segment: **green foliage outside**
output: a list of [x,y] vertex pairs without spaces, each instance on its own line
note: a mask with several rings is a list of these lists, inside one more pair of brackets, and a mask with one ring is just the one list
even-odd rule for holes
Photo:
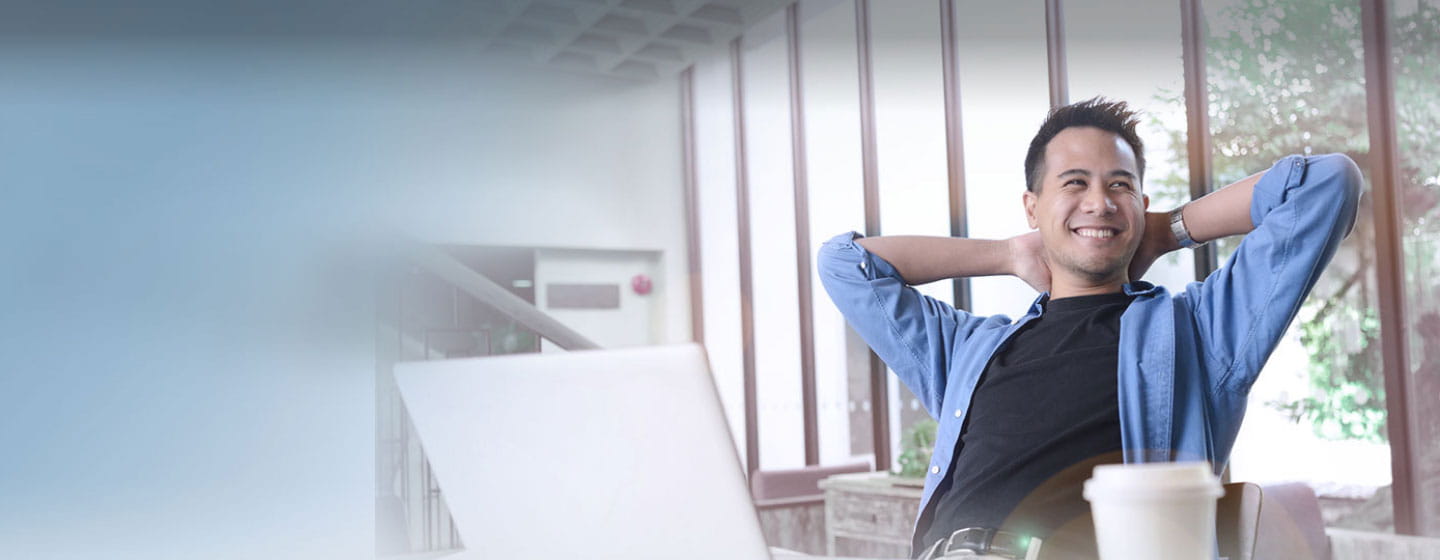
[[488,335],[491,353],[495,355],[537,352],[539,347],[538,335],[513,320],[503,320],[491,325]]
[[[1369,175],[1370,164],[1360,7],[1358,2],[1329,0],[1206,1],[1206,58],[1214,166],[1214,184],[1219,187],[1266,168],[1283,156],[1293,153],[1346,153]],[[1373,213],[1368,192],[1361,204],[1359,222],[1301,310],[1296,324],[1309,357],[1308,374],[1312,393],[1269,405],[1288,412],[1296,421],[1308,421],[1318,435],[1333,439],[1386,440],[1385,399],[1376,308]],[[1418,4],[1393,8],[1392,48],[1396,57],[1396,119],[1401,165],[1398,181],[1405,223],[1405,282],[1410,294],[1440,294],[1440,275],[1434,267],[1440,238],[1440,215],[1434,211],[1440,200],[1440,100],[1440,1],[1422,0]],[[1165,147],[1176,173],[1150,180],[1150,187],[1163,194],[1188,193],[1186,131],[1170,129]],[[1409,320],[1418,325],[1440,321],[1434,310],[1413,309]],[[1436,350],[1416,348],[1412,363],[1434,363]],[[1217,242],[1222,261],[1235,251],[1239,237]],[[1164,92],[1158,96],[1161,102],[1184,105],[1182,92]]]
[[902,452],[898,457],[897,462],[902,469],[898,472],[892,473],[902,477],[923,478],[926,474],[931,458],[936,439],[938,425],[936,421],[927,418],[916,422],[907,429],[901,438]]

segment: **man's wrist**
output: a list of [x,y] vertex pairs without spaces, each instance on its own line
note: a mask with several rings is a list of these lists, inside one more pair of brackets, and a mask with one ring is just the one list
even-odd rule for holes
[[1020,255],[1022,250],[1020,246],[1020,240],[1021,236],[1013,236],[1002,241],[1004,250],[1005,257],[1004,261],[1006,269],[1002,273],[1003,275],[1018,276]]
[[1184,219],[1183,212],[1187,205],[1183,205],[1168,213],[1168,219],[1169,227],[1176,244],[1179,248],[1194,248],[1204,245],[1204,242],[1194,239]]

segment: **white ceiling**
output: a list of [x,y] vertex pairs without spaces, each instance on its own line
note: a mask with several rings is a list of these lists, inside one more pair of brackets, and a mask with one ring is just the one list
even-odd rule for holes
[[552,67],[644,79],[675,74],[693,62],[701,53],[723,47],[751,24],[782,9],[794,0],[483,0],[486,11],[477,32],[487,52],[509,58],[517,58]]
[[218,0],[203,2],[188,0],[137,0],[130,2],[91,0],[27,0],[7,4],[0,22],[0,39],[50,42],[184,40],[211,42],[226,39],[259,40],[274,44],[290,41],[439,42],[448,45],[477,42],[484,52],[509,60],[522,60],[552,68],[644,79],[674,75],[705,53],[723,48],[744,30],[796,0]]

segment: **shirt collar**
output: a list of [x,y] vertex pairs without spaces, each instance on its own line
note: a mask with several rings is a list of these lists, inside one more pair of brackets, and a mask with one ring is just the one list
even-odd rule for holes
[[[1124,293],[1131,296],[1148,296],[1154,294],[1160,289],[1147,281],[1136,281],[1125,284],[1122,288]],[[1038,295],[1030,306],[1027,314],[1037,316],[1043,314],[1044,306],[1050,299],[1050,292],[1046,291]]]
[[1033,315],[1037,316],[1042,314],[1044,310],[1044,304],[1050,299],[1050,292],[1046,291],[1039,294],[1028,309],[1027,315]]
[[1135,296],[1150,295],[1158,291],[1157,286],[1145,281],[1136,281],[1128,283],[1123,286],[1123,291],[1128,295]]

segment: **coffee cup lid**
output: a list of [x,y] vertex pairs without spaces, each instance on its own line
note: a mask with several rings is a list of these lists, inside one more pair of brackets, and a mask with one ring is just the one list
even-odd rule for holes
[[1111,495],[1119,494],[1130,495],[1134,494],[1157,496],[1198,493],[1218,496],[1224,493],[1208,462],[1176,462],[1172,463],[1151,463],[1096,466],[1091,477],[1084,485],[1085,499],[1092,499],[1093,492],[1102,491]]

